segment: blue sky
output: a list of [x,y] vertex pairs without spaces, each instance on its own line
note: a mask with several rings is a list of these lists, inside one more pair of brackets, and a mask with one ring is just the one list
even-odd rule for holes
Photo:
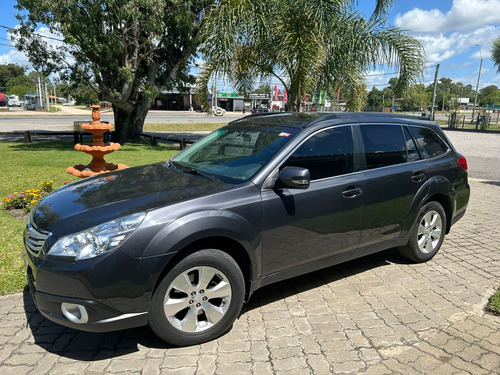
[[[493,84],[500,86],[500,76],[490,57],[492,42],[495,38],[500,37],[500,0],[421,0],[417,2],[408,0],[395,0],[388,17],[389,24],[403,28],[410,34],[418,38],[424,45],[427,57],[426,64],[429,68],[423,83],[428,84],[433,80],[436,63],[440,64],[439,77],[446,77],[465,84],[471,84],[475,89],[481,56],[483,60],[480,88]],[[16,63],[22,65],[30,65],[25,56],[14,48],[10,47],[9,35],[4,27],[15,27],[17,23],[14,6],[17,0],[0,0],[0,63]],[[393,75],[384,70],[367,72],[367,83],[369,91],[374,84],[381,89]],[[368,15],[372,12],[376,0],[357,0],[358,9]]]

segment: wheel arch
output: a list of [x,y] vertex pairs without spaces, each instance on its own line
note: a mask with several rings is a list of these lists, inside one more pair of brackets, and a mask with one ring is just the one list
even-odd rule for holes
[[216,249],[224,252],[234,259],[242,272],[245,283],[245,298],[249,298],[249,292],[253,277],[254,267],[252,260],[244,246],[239,242],[232,238],[224,236],[210,236],[197,239],[180,249],[170,258],[161,271],[158,276],[153,289],[152,294],[154,294],[160,283],[170,270],[184,258],[201,250],[208,249]]
[[439,203],[443,208],[445,212],[446,216],[446,235],[450,232],[452,216],[453,207],[452,206],[452,202],[450,198],[447,194],[441,193],[436,193],[428,198],[423,204],[424,205],[428,203],[433,201]]
[[453,185],[448,180],[441,176],[437,176],[428,180],[418,191],[410,207],[407,217],[402,236],[407,236],[411,227],[416,219],[422,207],[429,202],[434,201],[440,204],[444,209],[446,216],[446,234],[449,233],[451,226],[451,222],[454,210],[452,197],[454,193]]

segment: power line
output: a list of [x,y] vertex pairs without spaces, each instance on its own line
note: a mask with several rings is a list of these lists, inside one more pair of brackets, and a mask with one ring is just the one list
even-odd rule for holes
[[[65,42],[63,41],[65,40],[57,38],[49,36],[44,35],[39,33],[33,33],[33,35],[36,35],[42,38],[53,40],[61,42]],[[5,26],[4,25],[0,25],[0,28],[3,28],[9,30],[14,30],[14,28]]]
[[[386,73],[369,74],[363,76],[366,78],[367,77],[383,76],[390,75],[396,75],[400,72],[388,72]],[[429,64],[425,65],[426,70],[427,69],[435,67],[438,64]]]

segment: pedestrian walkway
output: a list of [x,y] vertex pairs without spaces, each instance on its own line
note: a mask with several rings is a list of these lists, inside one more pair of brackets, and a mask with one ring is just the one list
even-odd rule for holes
[[160,341],[147,327],[101,334],[80,332],[51,323],[38,313],[28,292],[0,297],[0,374],[148,374],[257,374],[434,374],[498,374],[500,370],[500,318],[484,314],[483,306],[500,282],[500,183],[481,180],[471,180],[472,195],[468,211],[446,238],[441,250],[432,261],[422,264],[409,264],[399,257],[394,249],[266,287],[254,295],[229,333],[215,341],[187,348],[173,348]]

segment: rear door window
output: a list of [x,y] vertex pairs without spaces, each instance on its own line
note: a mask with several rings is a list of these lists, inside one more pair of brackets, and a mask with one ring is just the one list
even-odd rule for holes
[[389,166],[398,164],[405,163],[407,159],[407,154],[401,126],[387,125],[361,125],[360,129],[364,145],[365,155],[366,169],[371,169]]

